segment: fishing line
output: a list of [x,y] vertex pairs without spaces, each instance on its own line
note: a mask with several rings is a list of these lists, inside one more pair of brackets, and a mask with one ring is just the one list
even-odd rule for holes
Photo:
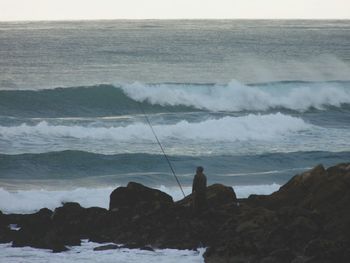
[[141,103],[138,103],[139,106],[150,128],[161,150],[172,172],[175,178],[177,183],[179,186],[184,197],[186,197],[182,187],[179,180],[169,159],[163,148],[162,144],[161,144],[159,139],[153,128],[149,119],[147,115],[142,107]]

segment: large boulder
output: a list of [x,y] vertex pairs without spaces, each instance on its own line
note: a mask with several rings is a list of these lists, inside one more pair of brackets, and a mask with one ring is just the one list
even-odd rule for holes
[[16,219],[21,229],[13,233],[12,246],[17,247],[31,246],[32,247],[39,248],[52,249],[53,252],[59,252],[66,251],[67,249],[62,238],[59,236],[62,234],[55,233],[52,218],[53,212],[46,208],[44,208],[33,214],[29,214],[20,216],[11,216],[10,218]]
[[125,187],[119,187],[112,192],[110,196],[109,211],[131,210],[138,211],[138,212],[151,211],[166,207],[173,205],[173,200],[171,196],[165,193],[155,189],[149,188],[138,183],[131,182]]
[[232,218],[219,229],[218,234],[222,238],[222,243],[212,244],[204,255],[206,262],[251,262],[350,262],[350,211],[349,207],[350,199],[350,163],[344,163],[326,169],[321,165],[294,177],[276,192],[268,196],[252,196],[244,200],[240,200],[239,212],[232,214]]
[[349,203],[350,199],[350,193],[349,189],[350,185],[350,163],[346,164],[341,164],[331,167],[326,170],[322,165],[319,165],[310,170],[295,176],[288,182],[284,185],[276,192],[267,197],[264,201],[273,207],[290,206],[297,206],[307,208],[307,209],[321,211],[329,213],[342,207]]
[[107,228],[111,225],[111,219],[107,209],[97,207],[83,208],[77,203],[71,202],[67,202],[62,207],[56,208],[53,214],[52,219],[55,228],[60,230],[60,232],[65,234],[68,236],[77,236],[81,238],[89,238],[92,234],[96,234],[98,232]]
[[82,228],[82,223],[86,214],[86,209],[80,206],[80,204],[72,202],[67,202],[62,206],[55,209],[53,214],[52,216],[52,220],[55,227],[64,230],[64,232],[71,234],[75,234],[79,235],[81,233],[83,226]]
[[[207,197],[208,207],[212,209],[215,209],[220,207],[224,205],[227,205],[234,204],[237,200],[236,194],[232,188],[221,184],[214,184],[207,187]],[[179,206],[181,206],[190,207],[192,204],[192,194],[190,194],[183,199],[175,203]]]

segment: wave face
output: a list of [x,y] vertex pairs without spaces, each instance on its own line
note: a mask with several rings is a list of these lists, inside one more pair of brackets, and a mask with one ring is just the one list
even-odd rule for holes
[[347,88],[343,87],[344,82],[338,83],[281,82],[256,85],[244,85],[236,81],[232,81],[226,85],[210,85],[204,86],[198,85],[194,86],[190,85],[171,85],[167,84],[153,85],[146,85],[139,83],[122,86],[123,91],[130,97],[138,101],[145,101],[153,105],[174,106],[186,106],[204,110],[215,111],[232,111],[236,112],[243,111],[264,111],[279,108],[298,111],[305,111],[313,108],[321,110],[328,106],[340,107],[344,104],[350,104],[350,86]]
[[[92,186],[116,184],[124,184],[130,181],[137,181],[151,186],[174,185],[174,179],[162,154],[123,154],[107,155],[78,151],[61,151],[36,154],[0,155],[0,178],[3,182],[10,181],[17,183],[22,180],[28,181],[33,180],[57,180],[76,181],[79,185]],[[231,185],[238,184],[264,184],[272,181],[280,183],[285,182],[290,176],[313,166],[317,163],[322,163],[327,166],[337,162],[347,162],[350,158],[350,152],[293,152],[289,153],[274,153],[243,155],[197,156],[169,156],[177,173],[185,185],[191,185],[194,167],[205,163],[209,183],[220,182]]]
[[14,91],[6,90],[0,90],[0,112],[2,116],[23,117],[87,117],[110,116],[141,113],[139,102],[145,111],[150,113],[169,112],[206,111],[225,111],[230,112],[253,111],[265,111],[277,109],[291,110],[301,112],[313,109],[324,110],[330,107],[336,108],[349,107],[350,101],[350,82],[343,81],[325,82],[276,82],[250,85],[246,85],[233,81],[226,85],[212,84],[147,84],[137,83],[119,86],[103,85],[88,87],[59,88],[48,90],[18,90]]

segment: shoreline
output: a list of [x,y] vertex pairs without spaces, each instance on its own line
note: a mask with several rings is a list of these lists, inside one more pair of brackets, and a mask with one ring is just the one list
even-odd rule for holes
[[[109,210],[97,207],[83,208],[77,203],[68,202],[52,211],[44,208],[33,214],[0,214],[0,243],[12,243],[13,247],[27,246],[50,249],[54,252],[62,252],[68,250],[67,246],[80,246],[82,238],[99,243],[112,242],[116,244],[124,244],[128,248],[142,248],[150,250],[167,248],[182,249],[196,249],[201,246],[209,247],[204,254],[205,262],[280,262],[316,262],[321,258],[328,262],[347,262],[350,258],[350,230],[349,226],[350,216],[348,205],[350,198],[350,163],[343,163],[326,169],[321,165],[294,177],[277,191],[269,195],[252,195],[244,199],[237,199],[232,188],[217,184],[209,186],[207,195],[209,208],[200,214],[194,214],[191,208],[191,195],[181,200],[174,202],[171,196],[161,191],[131,182],[125,187],[119,187],[111,193]],[[15,223],[20,230],[12,230],[8,227]],[[102,246],[101,250],[111,248]]]

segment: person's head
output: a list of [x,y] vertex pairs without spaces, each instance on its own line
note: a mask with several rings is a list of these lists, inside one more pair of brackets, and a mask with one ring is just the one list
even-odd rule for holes
[[199,174],[203,173],[204,169],[202,166],[198,166],[196,170],[196,173]]

